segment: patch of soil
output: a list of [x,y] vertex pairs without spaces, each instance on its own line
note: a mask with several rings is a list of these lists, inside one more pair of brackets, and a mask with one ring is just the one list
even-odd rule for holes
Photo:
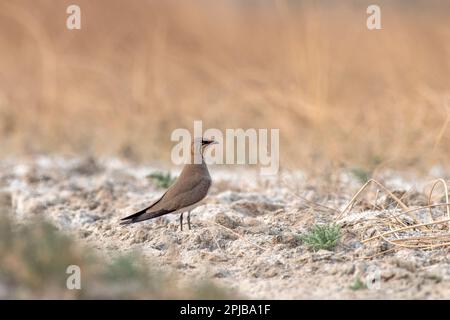
[[[158,168],[133,165],[116,160],[45,158],[23,161],[4,161],[0,166],[0,207],[9,209],[20,223],[27,223],[30,217],[41,216],[51,220],[60,229],[75,236],[79,240],[92,246],[106,256],[113,257],[116,253],[139,250],[151,265],[174,271],[186,279],[211,279],[217,283],[236,289],[241,295],[251,298],[304,299],[450,299],[450,254],[448,249],[425,250],[403,249],[380,255],[376,254],[388,249],[383,241],[373,241],[367,244],[360,243],[358,224],[349,222],[343,225],[339,245],[332,251],[320,250],[315,253],[302,243],[299,236],[317,223],[332,223],[338,213],[330,208],[342,209],[357,189],[358,184],[349,174],[338,188],[346,193],[329,196],[329,190],[321,191],[319,185],[306,180],[300,185],[286,185],[279,179],[262,178],[252,171],[222,171],[214,167],[209,168],[214,181],[219,187],[213,189],[203,205],[195,209],[191,215],[193,230],[179,231],[178,216],[169,215],[134,225],[120,226],[118,220],[156,200],[164,192],[145,177]],[[375,206],[366,201],[357,202],[355,209],[365,214],[373,211],[380,215],[395,205],[384,199],[383,206]],[[400,191],[396,194],[410,204],[423,204],[426,198],[420,191],[408,194]],[[393,174],[397,186],[401,176]],[[410,180],[405,177],[405,183],[409,188]],[[363,285],[353,285],[359,280]],[[384,182],[389,185],[389,177]]]

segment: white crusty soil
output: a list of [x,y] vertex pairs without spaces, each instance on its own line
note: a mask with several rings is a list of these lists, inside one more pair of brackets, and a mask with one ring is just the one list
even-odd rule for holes
[[[18,221],[26,223],[36,216],[47,218],[63,231],[74,235],[81,241],[93,247],[108,258],[117,253],[138,250],[146,257],[149,265],[176,272],[182,279],[210,279],[220,285],[235,289],[242,297],[276,299],[320,299],[387,298],[450,299],[450,254],[448,249],[428,251],[408,249],[399,250],[370,259],[363,258],[387,249],[384,242],[372,242],[365,246],[360,242],[357,233],[358,223],[348,223],[343,227],[341,240],[334,252],[322,250],[312,253],[297,237],[316,223],[332,222],[337,213],[320,205],[342,209],[361,184],[345,172],[339,173],[339,182],[332,186],[316,177],[312,178],[301,172],[284,172],[277,177],[265,178],[259,177],[256,171],[240,168],[221,169],[214,165],[210,169],[214,184],[204,205],[197,208],[192,212],[193,229],[189,231],[186,224],[183,232],[178,230],[178,216],[172,215],[129,226],[119,226],[119,219],[155,200],[164,190],[156,188],[146,176],[158,168],[134,165],[115,160],[100,160],[51,157],[23,160],[10,159],[0,162],[0,192],[11,196],[14,215]],[[427,181],[390,172],[382,180],[393,190],[417,190],[417,202],[424,201],[423,187]],[[383,214],[361,206],[342,221],[366,221],[368,217]],[[350,286],[357,279],[377,279],[369,289],[351,290]]]

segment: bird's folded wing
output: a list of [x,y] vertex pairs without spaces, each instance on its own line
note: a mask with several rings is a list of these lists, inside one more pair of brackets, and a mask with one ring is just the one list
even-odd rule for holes
[[195,204],[205,198],[211,185],[211,179],[199,179],[192,183],[187,183],[182,187],[178,187],[176,186],[165,194],[157,205],[158,208],[174,211],[184,208],[188,207]]
[[137,212],[133,214],[123,218],[120,220],[126,220],[135,218],[143,214],[156,205],[162,200],[164,196],[167,193],[168,189],[159,199],[154,202],[149,206],[144,209]]
[[184,180],[183,184],[176,184],[169,188],[165,194],[157,201],[150,206],[134,214],[120,220],[123,220],[122,224],[132,223],[154,218],[188,207],[202,200],[207,194],[211,183],[211,179],[200,179]]
[[124,225],[138,222],[154,218],[170,213],[172,211],[165,210],[163,209],[161,210],[149,212],[147,211],[139,212],[131,216],[121,219],[122,220],[123,220],[120,224]]

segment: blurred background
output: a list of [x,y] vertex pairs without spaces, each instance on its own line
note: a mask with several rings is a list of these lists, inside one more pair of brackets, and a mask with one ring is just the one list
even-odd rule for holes
[[[61,1],[47,0],[0,0],[0,156],[46,154],[119,156],[140,162],[170,161],[170,132],[181,127],[192,129],[194,120],[203,120],[203,128],[280,128],[281,163],[299,167],[326,161],[348,165],[381,163],[402,167],[426,167],[432,164],[446,165],[450,154],[450,26],[449,22],[450,5],[448,1],[420,0],[375,1],[381,8],[382,30],[369,31],[366,26],[367,8],[374,0],[335,1],[239,0],[194,1],[94,0]],[[71,3],[81,6],[82,30],[68,30],[66,9]]]

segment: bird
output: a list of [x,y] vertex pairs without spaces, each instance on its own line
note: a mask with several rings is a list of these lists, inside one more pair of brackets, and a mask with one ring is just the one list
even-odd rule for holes
[[185,164],[179,177],[175,181],[160,198],[144,209],[126,217],[121,219],[121,225],[131,224],[162,216],[171,213],[176,214],[180,214],[180,230],[183,231],[183,214],[188,211],[187,219],[188,225],[188,229],[191,230],[190,212],[199,205],[202,200],[206,197],[212,183],[208,168],[204,160],[204,152],[210,146],[217,143],[216,141],[203,138],[197,138],[192,141],[191,146],[191,160],[197,157],[201,161],[195,161]]

